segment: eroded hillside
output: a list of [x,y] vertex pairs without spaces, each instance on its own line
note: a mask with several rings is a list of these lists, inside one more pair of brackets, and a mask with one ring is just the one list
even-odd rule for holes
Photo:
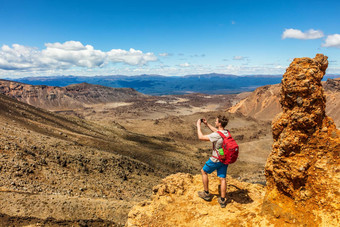
[[0,93],[14,98],[18,100],[37,107],[50,110],[61,110],[74,109],[86,107],[86,105],[90,105],[102,103],[117,102],[124,102],[137,99],[143,97],[147,96],[130,88],[114,88],[97,85],[88,84],[88,83],[75,84],[64,87],[60,87],[41,85],[30,85],[12,81],[0,80]]
[[183,145],[179,146],[170,139],[162,137],[152,137],[130,132],[114,123],[105,127],[73,117],[64,117],[20,102],[0,94],[0,195],[1,199],[0,212],[0,222],[6,226],[11,225],[35,223],[56,224],[77,224],[86,223],[95,225],[120,224],[124,223],[129,209],[137,202],[148,197],[151,193],[151,188],[162,178],[177,171],[186,172],[196,172],[200,163],[199,159],[192,155],[188,158],[188,149]]
[[[234,113],[238,112],[244,114],[242,115],[253,117],[260,120],[271,121],[275,116],[277,114],[281,112],[280,103],[279,104],[281,84],[277,84],[275,85],[269,85],[257,88],[253,93],[229,109],[229,112]],[[340,102],[339,104],[340,96],[340,78],[336,79],[329,79],[324,83],[324,87],[327,103],[326,111],[327,115],[331,116],[339,128],[340,122]]]

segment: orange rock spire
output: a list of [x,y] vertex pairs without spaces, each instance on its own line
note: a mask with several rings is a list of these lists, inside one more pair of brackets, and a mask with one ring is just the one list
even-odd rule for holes
[[306,58],[295,58],[283,76],[280,101],[283,111],[272,121],[272,129],[274,141],[272,152],[267,161],[265,170],[267,181],[267,194],[263,209],[269,212],[280,213],[292,222],[300,222],[306,224],[314,224],[322,222],[330,223],[339,217],[340,199],[339,195],[340,181],[340,143],[339,132],[336,128],[333,120],[325,115],[326,102],[321,81],[328,65],[327,57],[318,53],[314,59]]

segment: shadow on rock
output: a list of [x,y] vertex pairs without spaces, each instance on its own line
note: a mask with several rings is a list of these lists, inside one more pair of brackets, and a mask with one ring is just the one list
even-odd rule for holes
[[249,191],[246,189],[242,189],[234,185],[230,185],[232,184],[228,185],[230,190],[230,187],[233,187],[237,190],[235,190],[228,192],[227,193],[228,202],[231,202],[232,200],[238,203],[244,204],[248,204],[253,202],[253,198],[252,200],[249,195]]

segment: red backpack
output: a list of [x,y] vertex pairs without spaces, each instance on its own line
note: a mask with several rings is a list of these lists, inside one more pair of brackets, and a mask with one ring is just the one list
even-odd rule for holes
[[212,156],[222,162],[220,163],[227,164],[231,164],[235,162],[237,160],[239,151],[239,147],[235,140],[232,138],[230,133],[228,130],[228,137],[225,136],[222,132],[218,131],[217,132],[223,139],[222,147],[223,151],[223,152],[216,149],[217,157]]

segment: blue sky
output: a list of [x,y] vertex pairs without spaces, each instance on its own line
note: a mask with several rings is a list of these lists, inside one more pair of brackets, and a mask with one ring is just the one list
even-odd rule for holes
[[254,1],[247,0],[235,1],[201,1],[197,0],[147,1],[84,1],[60,0],[30,1],[0,0],[0,78],[13,78],[31,76],[70,75],[124,75],[157,74],[175,76],[205,73],[220,73],[241,75],[264,74],[282,74],[294,57],[314,57],[316,53],[323,53],[329,57],[328,73],[340,74],[340,1],[318,1],[314,0],[302,1]]

